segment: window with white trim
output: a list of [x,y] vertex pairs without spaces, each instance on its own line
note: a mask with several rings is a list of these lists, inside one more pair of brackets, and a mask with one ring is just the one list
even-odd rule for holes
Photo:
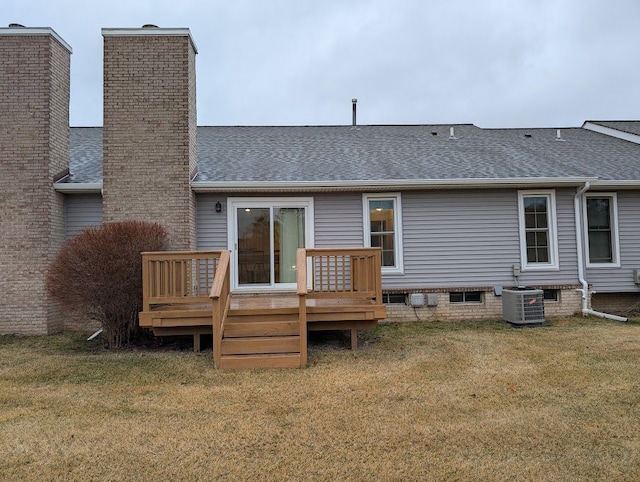
[[545,269],[558,269],[557,239],[555,197],[555,191],[520,191],[518,199],[519,209],[519,222],[521,253],[521,263],[524,270]]
[[585,238],[587,246],[587,266],[594,267],[602,266],[609,267],[619,266],[619,245],[617,219],[617,197],[615,193],[586,193],[584,207],[584,220]]
[[369,247],[380,247],[382,251],[382,273],[403,274],[401,205],[400,200],[400,194],[364,194],[363,199],[364,225],[364,246]]

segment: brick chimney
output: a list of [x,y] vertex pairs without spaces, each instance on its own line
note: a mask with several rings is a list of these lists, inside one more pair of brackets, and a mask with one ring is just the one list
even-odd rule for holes
[[190,188],[190,181],[196,173],[196,123],[195,56],[197,51],[188,29],[162,28],[146,24],[143,28],[103,29],[104,47],[103,205],[105,222],[132,219],[144,220],[161,223],[169,229],[172,249],[195,249],[195,197]]
[[53,183],[69,173],[69,119],[70,47],[52,28],[28,28],[12,23],[9,28],[0,28],[0,287],[0,334],[48,334],[62,329],[62,318],[48,298],[46,290],[46,269],[64,240],[64,195],[54,192]]

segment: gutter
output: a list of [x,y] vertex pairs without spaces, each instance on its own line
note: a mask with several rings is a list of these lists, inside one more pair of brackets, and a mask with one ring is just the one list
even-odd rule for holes
[[638,189],[640,186],[640,180],[599,180],[592,183],[592,187],[600,189]]
[[405,189],[410,189],[499,188],[512,188],[538,186],[553,187],[567,187],[580,185],[598,180],[595,178],[588,177],[572,178],[545,178],[469,178],[447,179],[406,179],[384,180],[348,180],[326,181],[212,181],[193,181],[190,186],[194,192],[290,192],[319,191],[363,191],[374,190],[379,191]]
[[70,194],[95,193],[102,194],[102,182],[92,183],[70,183],[58,182],[53,184],[54,190],[61,193]]
[[588,308],[588,296],[589,292],[588,283],[585,278],[584,260],[583,249],[584,242],[582,225],[581,206],[581,200],[583,195],[591,186],[591,182],[585,182],[584,186],[575,193],[574,200],[574,208],[576,232],[576,248],[577,254],[578,276],[579,281],[582,286],[579,290],[582,294],[582,307],[581,311],[584,316],[591,315],[603,318],[626,322],[627,318],[611,314],[596,311]]

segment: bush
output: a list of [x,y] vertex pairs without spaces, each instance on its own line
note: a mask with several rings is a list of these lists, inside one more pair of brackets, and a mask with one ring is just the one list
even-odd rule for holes
[[105,224],[101,226],[87,229],[65,243],[49,269],[47,288],[52,297],[59,301],[64,309],[73,312],[82,311],[88,318],[100,322],[109,348],[119,348],[134,341],[139,332],[138,315],[142,308],[142,264],[141,251],[160,251],[166,249],[167,239],[167,231],[162,225],[138,221],[125,221]]

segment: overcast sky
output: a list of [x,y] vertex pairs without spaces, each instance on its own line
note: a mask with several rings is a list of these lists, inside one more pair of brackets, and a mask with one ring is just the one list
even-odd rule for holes
[[208,0],[0,0],[0,26],[17,23],[30,27],[51,27],[73,47],[71,74],[71,126],[102,126],[102,27],[139,27],[148,22],[163,27],[189,27],[197,47],[198,125],[342,125],[351,123],[351,98],[358,98],[358,122],[364,124],[432,124],[473,123],[481,127],[579,127],[587,119],[614,120],[640,119],[640,0]]

